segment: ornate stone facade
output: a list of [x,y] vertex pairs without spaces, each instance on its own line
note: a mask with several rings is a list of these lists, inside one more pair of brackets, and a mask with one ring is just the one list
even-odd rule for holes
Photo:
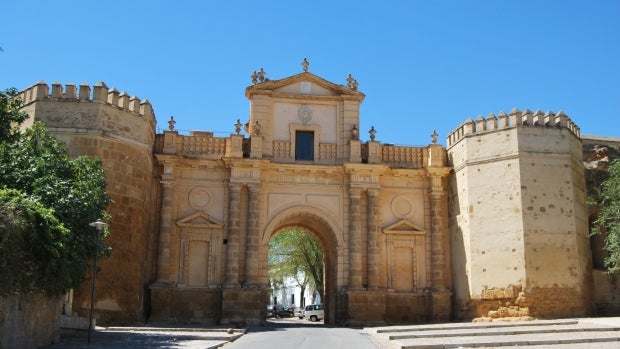
[[[511,302],[519,306],[522,314],[543,317],[587,314],[591,308],[591,264],[588,259],[587,218],[579,130],[565,115],[519,112],[466,122],[448,136],[448,150],[436,143],[437,133],[427,147],[405,147],[379,143],[373,136],[365,143],[359,140],[359,108],[364,98],[354,77],[348,76],[347,86],[334,84],[308,72],[308,62],[304,59],[302,73],[279,80],[268,80],[262,69],[253,75],[253,84],[245,90],[252,107],[244,136],[238,120],[230,137],[218,138],[207,132],[178,133],[171,118],[168,130],[155,135],[155,118],[149,103],[97,84],[91,93],[90,86],[64,86],[39,83],[21,93],[26,111],[66,141],[71,152],[102,157],[108,176],[108,190],[113,198],[111,232],[112,257],[103,263],[97,290],[97,314],[101,319],[122,321],[153,320],[210,323],[259,323],[264,321],[267,302],[267,260],[269,239],[280,231],[295,226],[317,237],[324,249],[326,324],[372,324],[439,321],[486,316]],[[87,297],[77,289],[73,309],[87,309]]]

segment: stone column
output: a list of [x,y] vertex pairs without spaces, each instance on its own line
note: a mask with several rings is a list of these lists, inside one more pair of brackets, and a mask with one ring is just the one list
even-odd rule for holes
[[368,192],[367,223],[368,227],[367,264],[368,276],[368,289],[377,289],[380,285],[380,276],[381,268],[379,255],[381,250],[380,245],[378,226],[378,201],[379,189],[369,189]]
[[349,289],[362,289],[362,253],[361,249],[362,245],[361,236],[360,208],[361,200],[361,188],[349,188],[350,206],[350,215],[349,220],[350,224],[349,231]]
[[163,283],[169,283],[175,281],[171,279],[172,266],[171,252],[171,238],[174,233],[174,219],[173,215],[174,195],[174,180],[162,180],[161,199],[161,211],[159,237],[158,241],[157,274],[157,281]]
[[258,266],[259,244],[260,239],[259,234],[259,210],[260,188],[260,184],[250,184],[248,188],[249,195],[247,236],[245,254],[245,275],[248,286],[258,286],[259,284]]
[[240,237],[240,202],[241,184],[235,183],[229,183],[229,201],[228,224],[228,231],[226,249],[226,261],[224,283],[225,287],[236,287],[239,283],[239,261],[240,253],[239,249]]

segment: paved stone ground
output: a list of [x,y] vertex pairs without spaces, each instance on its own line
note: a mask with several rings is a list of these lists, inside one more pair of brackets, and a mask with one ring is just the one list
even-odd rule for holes
[[[379,349],[401,349],[462,348],[474,347],[490,349],[512,347],[535,349],[620,349],[620,318],[582,318],[580,319],[540,320],[512,322],[472,323],[452,323],[406,326],[373,327],[362,329]],[[64,333],[61,337],[61,342],[44,348],[49,349],[103,349],[170,348],[205,349],[218,348],[244,335],[245,330],[237,330],[232,334],[228,334],[225,328],[183,328],[149,327],[111,327],[98,329],[92,334],[90,346],[87,342],[87,331]],[[290,322],[290,326],[300,326],[300,322],[304,322],[303,326],[316,326],[323,327],[321,323],[312,323],[290,319],[279,319],[279,326],[286,326],[285,322]]]
[[363,330],[370,334],[373,341],[379,348],[394,349],[468,348],[472,347],[483,348],[500,348],[511,347],[545,349],[603,349],[620,348],[620,318],[586,318],[580,319],[541,320],[509,322],[473,323],[453,323],[410,326],[398,326],[367,328]]
[[65,332],[61,336],[61,342],[44,348],[49,349],[112,349],[165,348],[205,349],[218,348],[225,344],[238,338],[244,334],[245,330],[237,330],[232,334],[228,334],[226,329],[190,328],[137,327],[118,327],[102,328],[98,327],[91,335],[91,340],[89,345],[86,331]]

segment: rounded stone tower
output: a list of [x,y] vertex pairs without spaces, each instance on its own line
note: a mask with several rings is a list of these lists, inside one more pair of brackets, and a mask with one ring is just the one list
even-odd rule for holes
[[[88,155],[101,158],[106,172],[107,189],[112,201],[107,211],[113,216],[110,226],[111,236],[105,241],[112,249],[112,257],[101,262],[96,285],[96,318],[103,321],[130,322],[141,321],[148,311],[148,295],[145,290],[145,284],[151,279],[154,243],[151,223],[152,205],[156,204],[156,187],[153,180],[153,157],[152,152],[155,136],[156,119],[150,103],[109,88],[101,82],[92,87],[83,83],[77,87],[72,84],[62,85],[56,82],[50,87],[44,82],[40,82],[23,91],[20,96],[24,104],[24,111],[31,115],[27,123],[42,121],[52,133],[65,142],[71,155]],[[90,281],[74,291],[73,311],[85,317],[90,306]]]

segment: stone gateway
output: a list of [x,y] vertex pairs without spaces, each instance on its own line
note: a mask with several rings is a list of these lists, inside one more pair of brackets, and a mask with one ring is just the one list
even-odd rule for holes
[[[566,115],[518,110],[466,121],[447,137],[447,149],[436,143],[436,132],[427,147],[410,147],[380,143],[372,132],[369,142],[359,140],[360,106],[364,99],[356,80],[349,75],[345,86],[333,83],[309,72],[306,59],[301,73],[278,80],[266,79],[262,68],[245,92],[252,108],[243,133],[239,119],[228,137],[215,137],[212,132],[196,131],[181,135],[171,117],[167,130],[158,135],[154,113],[150,103],[98,83],[94,87],[38,83],[20,93],[26,111],[66,142],[71,153],[101,157],[105,166],[110,197],[112,256],[103,262],[98,275],[96,313],[99,322],[171,321],[210,324],[257,324],[265,321],[268,292],[268,243],[274,235],[288,228],[300,228],[317,238],[324,250],[325,322],[331,324],[380,324],[445,321],[481,317],[560,317],[588,315],[594,307],[591,257],[580,132]],[[72,309],[83,315],[89,306],[88,287],[74,290]]]

